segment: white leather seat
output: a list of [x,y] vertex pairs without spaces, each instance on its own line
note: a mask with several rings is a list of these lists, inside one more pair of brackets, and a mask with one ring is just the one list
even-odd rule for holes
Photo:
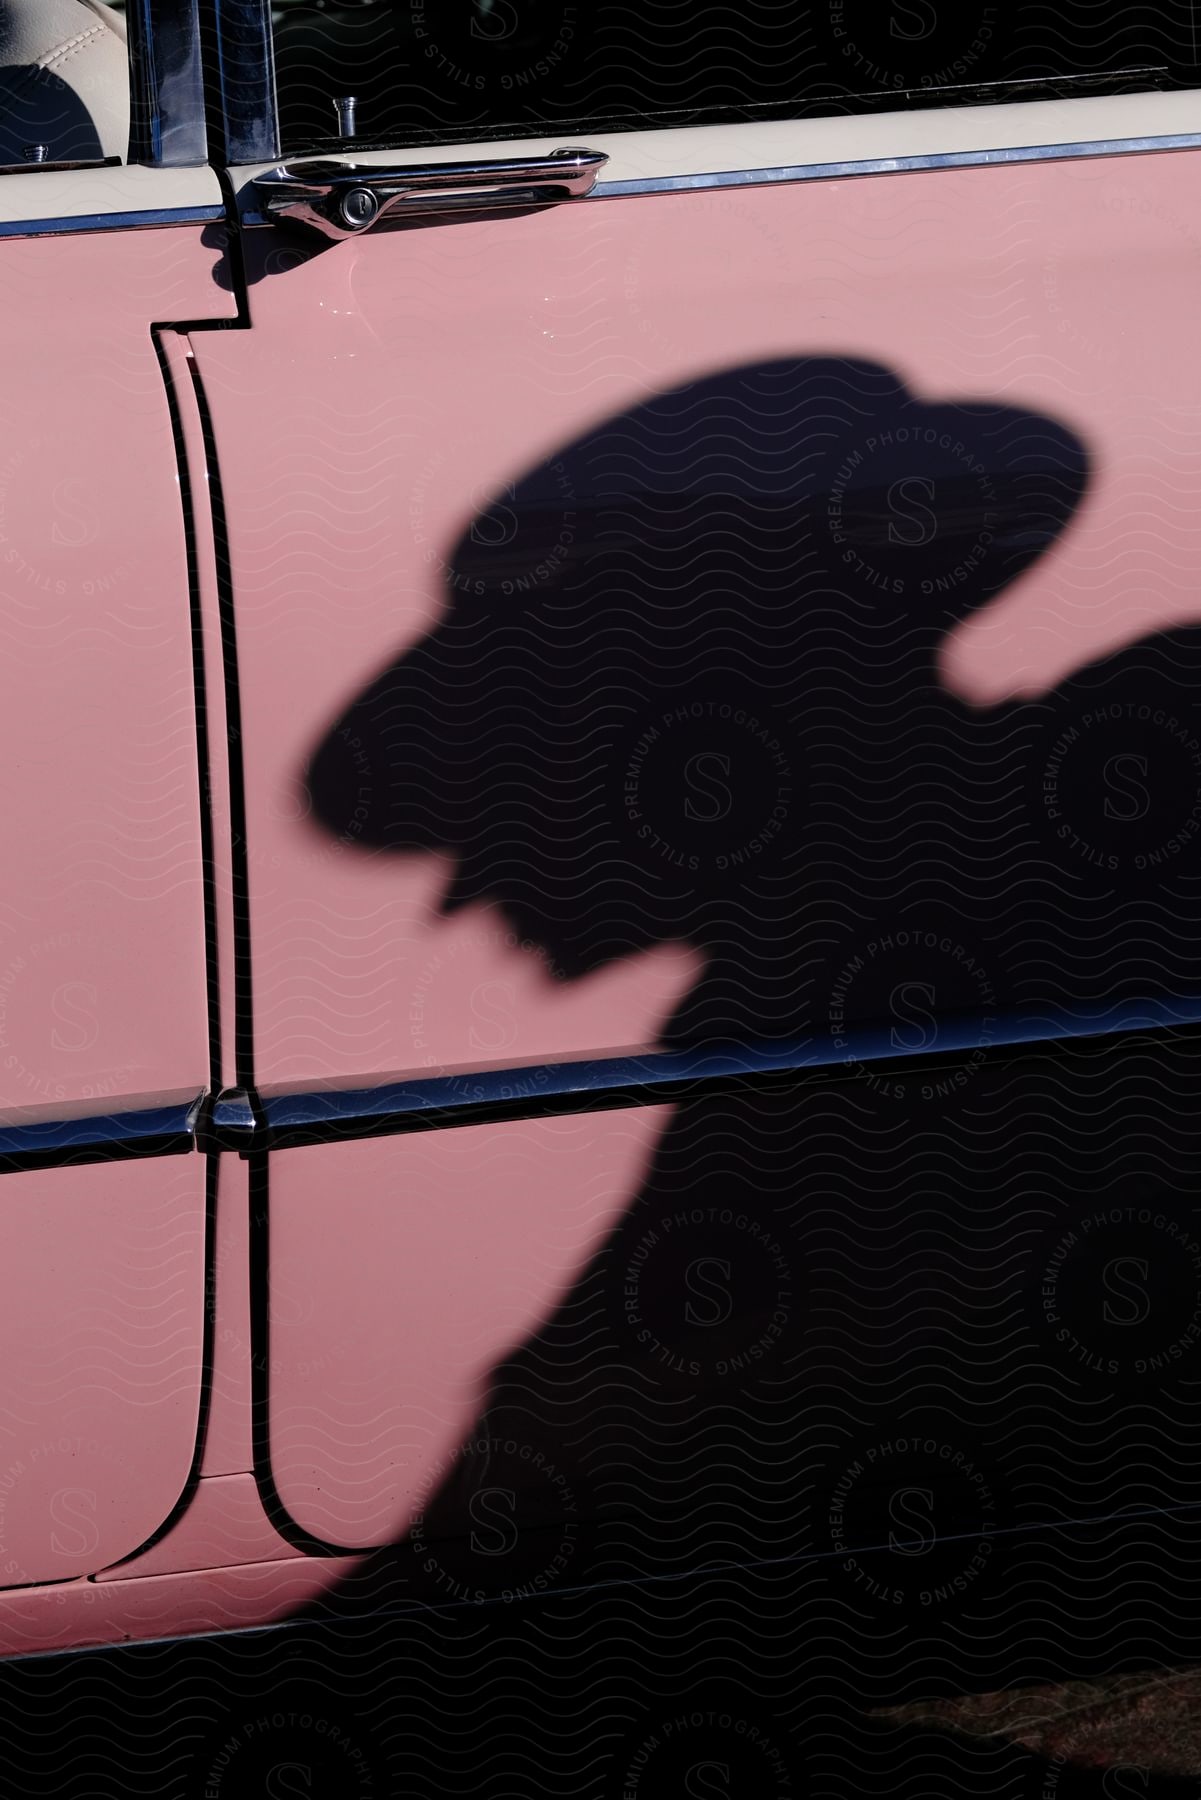
[[100,0],[0,0],[0,164],[22,162],[27,145],[46,144],[46,160],[96,160],[110,156],[127,157],[129,129],[129,80],[125,22],[121,15]]

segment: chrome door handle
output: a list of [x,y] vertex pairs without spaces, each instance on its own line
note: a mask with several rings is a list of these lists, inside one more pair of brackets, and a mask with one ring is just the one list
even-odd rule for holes
[[309,228],[335,241],[359,235],[383,218],[550,203],[584,197],[590,192],[608,155],[585,148],[569,147],[538,156],[484,161],[384,167],[343,158],[288,162],[252,179],[265,220]]

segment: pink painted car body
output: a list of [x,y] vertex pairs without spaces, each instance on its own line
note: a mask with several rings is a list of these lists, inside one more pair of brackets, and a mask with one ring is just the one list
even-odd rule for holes
[[[345,1096],[440,1083],[438,1103],[520,1101],[566,1064],[640,1063],[676,1046],[668,1027],[706,975],[712,948],[683,929],[626,945],[574,977],[487,892],[444,905],[466,851],[451,832],[441,846],[328,829],[306,773],[358,694],[456,616],[455,547],[534,470],[675,390],[803,357],[890,369],[919,406],[997,407],[1068,430],[1087,448],[1087,486],[1014,580],[944,632],[938,677],[965,713],[1046,695],[1110,654],[1199,618],[1201,367],[1194,353],[1201,167],[1195,147],[1123,153],[765,180],[758,185],[594,195],[554,206],[324,244],[264,222],[251,168],[234,168],[229,215],[79,228],[1,239],[0,542],[6,882],[0,895],[0,1099],[5,1137],[0,1490],[0,1651],[8,1654],[257,1624],[284,1617],[413,1528],[443,1484],[502,1364],[560,1308],[642,1191],[675,1114],[672,1102],[377,1136],[351,1129]],[[93,1160],[66,1127],[99,1120],[128,1154]],[[301,1098],[300,1124],[336,1123],[323,1142],[274,1139]],[[31,221],[33,172],[1,176]],[[93,169],[88,215],[103,213],[106,170]],[[363,787],[375,796],[395,773],[364,764]],[[240,302],[229,241],[237,235],[248,284]]]

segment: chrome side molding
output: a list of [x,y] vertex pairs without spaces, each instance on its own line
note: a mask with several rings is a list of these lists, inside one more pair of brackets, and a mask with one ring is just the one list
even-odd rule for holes
[[517,158],[407,166],[381,166],[327,158],[284,163],[254,178],[253,185],[264,217],[271,222],[309,229],[335,241],[359,235],[382,219],[542,205],[585,197],[592,189],[609,156],[586,148],[567,147],[542,155]]
[[1040,1009],[1029,1014],[1011,1013],[992,1020],[983,1046],[980,1017],[972,1013],[942,1017],[932,1039],[921,1051],[898,1047],[888,1029],[868,1025],[842,1028],[784,1042],[721,1045],[450,1074],[380,1075],[371,1087],[338,1086],[257,1096],[235,1089],[216,1096],[200,1134],[201,1148],[235,1152],[242,1156],[342,1140],[687,1101],[749,1089],[835,1081],[906,1080],[935,1084],[942,1068],[954,1078],[965,1050],[999,1063],[1044,1054],[1057,1059],[1075,1044],[1094,1051],[1115,1040],[1134,1045],[1155,1037],[1189,1040],[1201,1050],[1201,1000],[1194,998],[1119,1002],[1101,1007]]
[[0,1178],[6,1173],[55,1166],[74,1166],[93,1162],[190,1153],[196,1151],[199,1122],[204,1109],[205,1095],[198,1095],[188,1100],[116,1112],[67,1118],[0,1124]]

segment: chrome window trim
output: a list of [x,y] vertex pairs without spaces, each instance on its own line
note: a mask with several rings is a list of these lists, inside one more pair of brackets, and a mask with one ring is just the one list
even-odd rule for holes
[[189,207],[161,208],[87,215],[65,216],[31,220],[0,221],[0,239],[66,235],[75,233],[203,224],[224,220],[226,215],[223,207],[214,204]]
[[215,102],[212,118],[213,160],[227,166],[274,158],[279,154],[273,27],[269,0],[209,0],[206,49],[213,63]]
[[[130,56],[131,124],[128,160],[131,164],[176,168],[207,164],[211,160],[222,164],[274,157],[278,152],[272,27],[269,0],[206,0],[202,9],[201,0],[128,0],[126,13]],[[206,115],[205,66],[211,65],[210,110]]]
[[692,174],[659,176],[598,183],[587,198],[596,200],[658,193],[815,180],[841,179],[863,176],[1149,153],[1201,148],[1201,132],[1170,135],[941,153]]
[[[610,158],[592,193],[569,203],[677,192],[708,191],[814,180],[844,180],[867,176],[1029,164],[1187,151],[1201,147],[1201,90],[1189,90],[893,113],[864,118],[839,118],[644,130],[619,134],[589,133],[589,145]],[[274,166],[269,162],[231,169],[243,225],[265,224],[254,182]],[[480,146],[457,143],[404,152],[416,165],[479,159]],[[557,139],[538,137],[503,144],[507,157],[544,155],[560,146]],[[365,169],[396,168],[400,152],[384,149],[354,150],[353,161]]]
[[[1201,149],[1201,132],[1148,138],[1124,138],[1089,142],[951,152],[883,158],[647,177],[597,183],[589,194],[560,204],[575,206],[606,200],[650,195],[932,171],[1063,161]],[[261,228],[274,222],[252,204],[240,212],[243,228]],[[254,193],[249,181],[241,192]],[[362,163],[370,164],[371,156],[362,156]]]
[[[560,204],[574,206],[604,200],[651,195],[931,171],[1173,152],[1201,148],[1201,134],[1182,134],[1160,138],[1108,140],[1100,142],[944,153],[908,157],[652,177],[597,183],[589,194]],[[255,207],[247,207],[240,215],[243,228],[262,228],[274,222]]]
[[192,167],[208,161],[200,27],[200,0],[128,0],[126,12],[130,66],[130,136],[128,162],[163,168]]

